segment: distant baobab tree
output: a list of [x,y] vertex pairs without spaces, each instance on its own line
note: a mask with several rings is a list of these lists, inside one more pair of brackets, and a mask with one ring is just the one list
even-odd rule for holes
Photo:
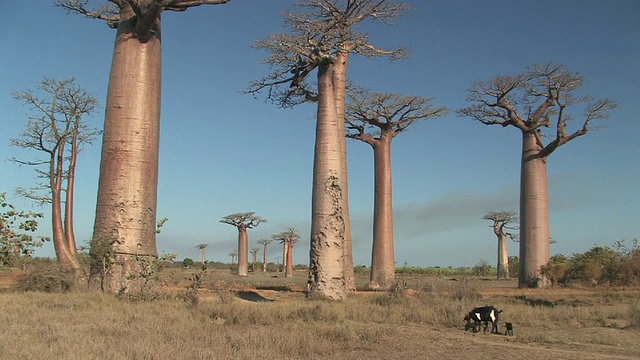
[[252,271],[255,272],[255,266],[257,262],[257,255],[260,249],[261,248],[252,248],[250,251],[250,252],[252,255]]
[[[355,286],[348,203],[346,152],[343,118],[345,105],[346,73],[350,54],[354,53],[369,57],[385,56],[391,59],[398,59],[406,56],[406,49],[401,48],[392,50],[382,49],[371,44],[368,35],[357,31],[357,26],[366,20],[377,21],[388,24],[410,7],[387,0],[353,0],[349,1],[325,0],[304,0],[299,2],[301,11],[284,12],[286,25],[291,29],[291,34],[273,34],[255,44],[256,48],[270,52],[265,62],[272,66],[272,73],[251,83],[247,93],[256,94],[266,89],[269,99],[286,108],[307,102],[317,102],[316,142],[314,151],[312,213],[310,243],[309,292],[319,294],[329,299],[344,299],[348,291],[355,291]],[[314,86],[307,82],[309,76],[317,68],[317,81]]]
[[509,267],[509,263],[508,244],[507,237],[514,239],[514,235],[505,231],[505,229],[510,229],[515,230],[515,227],[511,227],[508,225],[519,220],[513,211],[503,211],[501,212],[489,212],[484,215],[483,219],[493,221],[492,227],[494,232],[498,239],[497,280],[506,280],[510,278]]
[[238,229],[238,270],[237,274],[241,276],[247,276],[248,272],[248,238],[247,229],[252,229],[256,227],[267,220],[257,216],[256,217],[255,212],[247,212],[245,213],[236,213],[225,216],[219,221],[222,223],[234,226]]
[[236,249],[235,249],[233,251],[228,254],[231,258],[231,265],[235,265],[235,260],[238,254],[238,250]]
[[430,103],[431,99],[415,96],[403,96],[395,94],[388,94],[373,93],[365,88],[349,90],[350,100],[347,106],[345,119],[347,123],[347,137],[358,140],[370,145],[374,152],[374,202],[373,241],[370,280],[369,286],[374,289],[389,290],[394,286],[395,274],[392,192],[391,147],[392,141],[395,137],[417,121],[443,116],[449,111],[444,107],[435,107]]
[[258,244],[263,245],[263,272],[266,272],[267,270],[267,248],[270,243],[274,241],[273,239],[260,239],[259,241],[258,239]]
[[[127,291],[128,283],[140,279],[130,274],[137,272],[140,257],[158,258],[155,229],[156,222],[161,98],[161,14],[165,11],[184,11],[189,8],[205,4],[225,4],[230,0],[109,0],[89,9],[89,0],[54,0],[54,5],[69,12],[104,21],[111,28],[117,29],[108,86],[97,201],[92,245],[101,248],[108,243],[115,258],[103,284],[106,291],[113,292]],[[100,262],[92,260],[92,274],[99,274]]]
[[273,235],[273,239],[283,244],[283,267],[285,275],[285,278],[293,276],[293,246],[295,242],[297,242],[300,237],[297,233],[297,230],[294,228],[288,228],[288,230],[278,234]]
[[206,267],[206,263],[205,248],[208,247],[208,244],[199,244],[195,247],[201,250],[201,259],[202,268],[205,269]]
[[[469,117],[486,125],[499,125],[503,127],[514,127],[520,130],[522,138],[520,200],[520,266],[519,287],[539,287],[548,285],[548,281],[539,269],[550,260],[550,242],[547,164],[548,157],[558,148],[572,140],[585,135],[597,126],[595,122],[608,118],[610,111],[617,107],[617,102],[607,98],[597,99],[577,93],[584,84],[584,76],[571,72],[566,66],[550,63],[530,66],[520,74],[496,77],[487,82],[475,82],[469,90],[468,100],[472,105],[458,110],[458,115]],[[570,131],[569,126],[574,118],[580,118],[582,123]],[[550,140],[546,145],[545,138]]]

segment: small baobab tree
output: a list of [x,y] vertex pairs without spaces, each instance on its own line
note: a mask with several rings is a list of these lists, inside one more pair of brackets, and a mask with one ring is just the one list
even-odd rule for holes
[[252,271],[254,272],[257,270],[255,269],[257,262],[257,255],[260,249],[261,248],[253,248],[249,250],[252,255]]
[[196,245],[196,249],[197,248],[201,250],[201,260],[202,268],[205,269],[206,267],[206,261],[205,250],[207,246],[208,248],[208,244],[205,244],[204,243]]
[[[407,55],[404,48],[390,50],[379,48],[371,43],[367,34],[357,31],[358,24],[367,21],[389,23],[410,7],[387,0],[304,0],[297,3],[303,11],[284,13],[286,23],[291,30],[291,34],[272,34],[266,39],[258,41],[255,47],[272,53],[265,62],[272,66],[272,73],[251,83],[248,92],[255,94],[267,89],[269,99],[284,107],[288,107],[307,102],[317,102],[316,139],[314,153],[310,264],[309,271],[309,283],[310,293],[317,293],[329,299],[344,299],[348,290],[355,290],[355,286],[348,203],[346,152],[343,121],[346,95],[346,75],[350,53],[354,53],[369,57],[385,56],[395,60]],[[311,85],[306,81],[316,69],[317,73],[315,85]]]
[[266,272],[267,270],[267,248],[270,243],[274,241],[273,239],[260,239],[259,241],[258,239],[258,244],[263,245],[263,272]]
[[[161,42],[161,14],[165,11],[182,11],[201,5],[225,4],[230,0],[107,0],[92,8],[90,0],[54,0],[55,5],[68,12],[103,21],[111,28],[117,29],[108,85],[96,212],[92,245],[102,250],[105,243],[110,246],[115,260],[105,282],[107,292],[118,292],[128,288],[128,283],[137,279],[133,274],[138,272],[139,258],[158,258],[155,229],[156,222],[161,96],[162,55]],[[97,274],[100,263],[92,260],[92,274]]]
[[257,216],[256,217],[255,212],[247,212],[245,213],[236,213],[225,216],[219,221],[222,223],[234,226],[238,229],[238,269],[237,274],[241,276],[247,276],[248,272],[248,238],[247,229],[252,229],[256,227],[267,220]]
[[231,258],[231,265],[235,265],[236,261],[236,257],[238,256],[238,251],[239,250],[235,249],[233,251],[228,254]]
[[32,89],[12,93],[15,99],[23,101],[31,110],[25,130],[17,138],[11,139],[11,145],[43,154],[40,158],[33,160],[9,159],[14,163],[36,167],[37,177],[42,180],[34,189],[17,188],[17,193],[42,205],[47,204],[51,205],[53,240],[54,248],[58,262],[67,267],[76,270],[80,268],[77,255],[73,218],[75,179],[78,157],[84,145],[90,144],[100,135],[100,131],[90,126],[86,121],[86,117],[94,114],[98,107],[98,102],[94,95],[76,84],[73,78],[60,81],[46,77],[39,82],[36,92]]
[[294,228],[288,228],[287,231],[277,234],[273,235],[273,239],[283,244],[283,266],[285,277],[293,277],[293,247],[294,243],[298,241],[300,237],[297,233],[297,230]]
[[391,146],[393,138],[418,121],[445,115],[449,109],[442,107],[435,107],[430,104],[431,99],[415,96],[402,96],[395,94],[386,94],[372,93],[365,89],[353,89],[349,91],[350,99],[346,109],[347,137],[358,140],[370,145],[374,152],[374,201],[373,242],[370,281],[369,286],[375,289],[389,290],[393,287],[395,280],[395,269],[393,223],[391,157]]
[[515,235],[507,232],[504,230],[514,230],[518,228],[508,226],[512,223],[518,221],[516,214],[512,211],[503,211],[499,212],[489,212],[484,215],[483,219],[493,221],[492,227],[494,232],[498,239],[497,278],[499,280],[506,280],[510,278],[509,267],[508,242],[507,237],[514,239]]
[[[584,76],[571,72],[566,66],[549,63],[529,66],[526,70],[519,74],[507,76],[498,76],[486,82],[475,82],[469,90],[468,101],[472,105],[458,110],[460,116],[469,117],[486,125],[498,125],[502,127],[514,127],[520,130],[522,138],[520,194],[520,260],[519,287],[539,287],[548,285],[548,281],[539,269],[550,260],[549,202],[547,170],[547,158],[561,146],[577,138],[585,135],[597,126],[596,122],[608,118],[610,111],[617,107],[617,102],[607,98],[597,99],[578,93],[584,82]],[[580,118],[582,122],[570,130],[570,126],[575,118]]]

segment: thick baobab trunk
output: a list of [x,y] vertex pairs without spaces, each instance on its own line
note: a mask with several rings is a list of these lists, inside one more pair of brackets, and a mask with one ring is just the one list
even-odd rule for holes
[[132,274],[138,269],[140,259],[157,258],[156,235],[156,217],[161,91],[161,44],[159,15],[149,36],[142,40],[134,34],[135,20],[133,11],[128,7],[122,9],[115,43],[107,97],[97,205],[92,247],[99,243],[110,243],[114,258],[105,280],[105,291],[112,292],[128,291],[129,282],[137,280]]
[[344,258],[345,266],[344,271],[347,290],[352,291],[356,291],[353,258],[353,250],[349,208],[348,189],[348,175],[345,126],[346,88],[347,81],[346,76],[349,58],[349,51],[339,51],[334,65],[333,78],[334,94],[339,131],[341,135],[340,142],[342,162],[342,177],[343,183],[342,187],[343,199],[343,213],[345,225]]
[[238,227],[238,267],[237,274],[240,276],[248,276],[248,238],[247,229],[243,227]]
[[541,287],[547,285],[547,281],[540,271],[541,266],[546,265],[550,258],[550,235],[548,207],[547,165],[546,158],[538,156],[542,148],[533,132],[524,132],[523,137],[523,150],[521,166],[520,222],[520,264],[519,287]]
[[333,64],[329,59],[323,59],[318,68],[318,106],[314,158],[312,208],[312,218],[310,242],[310,262],[308,286],[310,295],[318,294],[329,299],[343,299],[347,296],[344,275],[344,247],[345,227],[343,213],[343,187],[341,163],[340,138],[344,136],[339,131],[332,80]]
[[376,141],[373,146],[374,150],[374,171],[375,175],[374,186],[374,208],[373,231],[373,242],[370,281],[369,286],[373,289],[388,290],[392,288],[395,278],[394,240],[392,194],[391,153],[391,138],[388,134],[383,133],[380,140]]
[[508,280],[510,277],[509,273],[508,254],[508,246],[507,235],[501,231],[496,234],[498,238],[498,251],[497,274],[497,280]]
[[293,239],[286,241],[286,249],[287,247],[286,256],[285,278],[288,278],[293,277]]

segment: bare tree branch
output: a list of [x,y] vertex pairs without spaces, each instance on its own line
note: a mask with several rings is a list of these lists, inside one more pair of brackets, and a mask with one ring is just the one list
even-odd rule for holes
[[67,13],[74,13],[82,15],[88,18],[101,20],[106,22],[109,27],[114,29],[118,27],[119,19],[119,11],[118,6],[122,6],[122,1],[110,0],[111,4],[107,3],[101,5],[94,8],[88,8],[89,0],[54,0],[54,6],[59,7],[66,10]]
[[385,132],[392,138],[417,121],[445,115],[449,110],[444,107],[435,107],[429,103],[432,99],[416,96],[405,96],[389,93],[373,93],[363,88],[351,88],[349,92],[350,101],[347,105],[345,119],[347,126],[347,137],[360,140],[371,144]]
[[304,11],[285,11],[285,23],[291,30],[290,34],[269,35],[266,39],[259,40],[253,47],[260,50],[266,50],[269,54],[263,62],[271,66],[271,73],[263,78],[251,82],[244,93],[256,95],[266,90],[267,99],[283,107],[289,107],[311,101],[318,101],[314,85],[307,82],[308,75],[316,68],[323,57],[335,57],[339,53],[355,53],[368,57],[384,56],[393,60],[404,58],[408,55],[407,48],[385,49],[377,47],[370,42],[368,35],[357,31],[357,25],[366,20],[378,21],[389,23],[412,7],[387,0],[351,0],[347,1],[331,0],[304,0],[295,4]]
[[[582,75],[569,71],[566,66],[550,63],[529,66],[523,73],[513,76],[498,76],[487,82],[475,82],[470,89],[467,100],[471,105],[456,111],[459,116],[469,117],[486,125],[514,126],[524,132],[534,132],[542,149],[539,156],[546,157],[559,147],[597,127],[593,125],[593,121],[607,119],[609,112],[619,105],[611,99],[594,99],[588,96],[578,96],[574,93],[583,86],[584,80]],[[575,128],[572,132],[568,128],[577,115],[573,109],[580,105],[584,106],[582,126]],[[555,126],[555,135],[544,130]],[[546,146],[543,142],[544,136],[552,139]]]

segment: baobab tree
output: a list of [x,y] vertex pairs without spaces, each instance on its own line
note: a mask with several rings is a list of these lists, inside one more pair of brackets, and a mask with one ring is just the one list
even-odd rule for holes
[[294,228],[288,228],[287,231],[277,234],[273,235],[273,240],[278,241],[283,244],[283,265],[285,277],[293,277],[293,247],[294,243],[298,241],[300,237],[297,233],[297,230]]
[[493,221],[492,227],[494,232],[498,239],[497,280],[506,280],[510,278],[509,269],[508,241],[507,237],[514,239],[514,235],[505,231],[505,229],[517,229],[508,225],[518,220],[516,214],[512,211],[503,211],[501,212],[489,212],[484,215],[483,219]]
[[201,259],[202,269],[205,269],[206,267],[206,263],[205,248],[209,246],[208,245],[203,243],[201,244],[196,245],[196,249],[197,248],[201,250]]
[[395,283],[395,269],[393,223],[392,188],[391,153],[392,140],[399,134],[418,121],[445,115],[449,110],[444,107],[435,107],[430,103],[431,99],[415,96],[403,96],[395,94],[387,94],[373,93],[366,89],[362,88],[349,91],[350,100],[346,109],[347,137],[358,140],[370,145],[374,152],[374,202],[373,241],[370,280],[369,286],[374,289],[390,290]]
[[[100,135],[100,131],[90,126],[86,121],[86,117],[93,116],[99,105],[94,95],[76,84],[73,78],[60,81],[46,77],[39,82],[36,92],[30,89],[12,93],[15,99],[23,101],[31,110],[25,130],[17,138],[11,139],[11,145],[44,154],[39,158],[33,160],[9,159],[14,163],[36,167],[37,178],[44,180],[34,189],[17,188],[17,193],[42,205],[47,204],[51,205],[53,240],[54,248],[58,262],[67,267],[76,270],[80,268],[76,252],[76,244],[74,232],[73,217],[75,179],[78,156],[84,145],[90,144]],[[45,170],[40,169],[44,166]]]
[[[80,14],[89,18],[105,21],[108,26],[117,30],[108,87],[95,223],[92,243],[101,248],[103,243],[108,243],[115,258],[106,280],[106,290],[112,292],[126,291],[129,282],[137,279],[129,273],[135,273],[140,257],[158,258],[155,234],[157,195],[161,90],[161,14],[165,11],[184,11],[189,8],[205,4],[225,4],[230,0],[109,0],[89,9],[89,0],[54,0],[54,4],[70,13]],[[91,266],[102,266],[96,263]]]
[[255,268],[257,261],[257,255],[260,249],[261,248],[253,248],[249,250],[252,255],[252,271],[255,272]]
[[[346,150],[343,119],[345,104],[346,74],[350,53],[356,53],[367,57],[386,56],[395,59],[405,56],[405,49],[386,50],[372,45],[367,35],[356,30],[357,25],[366,20],[388,23],[410,7],[385,0],[304,0],[297,4],[308,11],[284,13],[285,20],[292,34],[272,34],[266,39],[258,41],[254,47],[270,52],[265,62],[271,65],[273,73],[251,83],[248,92],[255,94],[267,89],[269,99],[283,107],[293,106],[306,102],[317,102],[316,140],[314,154],[311,241],[309,281],[310,293],[317,293],[329,299],[344,299],[348,290],[355,290],[350,224],[349,218],[346,161]],[[317,68],[317,80],[315,88],[307,82],[309,76]]]
[[237,274],[241,276],[247,276],[248,272],[248,238],[247,229],[252,229],[256,227],[260,224],[266,222],[266,220],[255,215],[255,212],[247,212],[245,213],[236,213],[225,216],[219,221],[222,223],[234,226],[238,229],[238,269]]
[[258,239],[258,244],[263,245],[263,272],[266,272],[267,270],[267,248],[270,243],[274,241],[273,239],[260,239],[259,241]]
[[233,251],[228,254],[231,258],[231,265],[235,265],[235,260],[238,255],[238,251],[239,250],[235,249]]
[[[473,104],[457,111],[459,115],[469,117],[486,125],[499,125],[503,127],[514,127],[520,130],[522,139],[520,195],[520,264],[519,287],[535,287],[548,286],[548,281],[539,269],[550,260],[550,243],[547,159],[556,149],[572,140],[585,135],[596,126],[595,122],[608,118],[610,111],[617,107],[617,102],[607,98],[595,99],[591,97],[576,94],[583,85],[585,79],[581,74],[571,72],[566,66],[549,63],[530,66],[523,72],[516,75],[496,77],[487,82],[475,82],[469,90],[468,101]],[[569,126],[574,118],[581,118],[581,124],[570,130]]]

